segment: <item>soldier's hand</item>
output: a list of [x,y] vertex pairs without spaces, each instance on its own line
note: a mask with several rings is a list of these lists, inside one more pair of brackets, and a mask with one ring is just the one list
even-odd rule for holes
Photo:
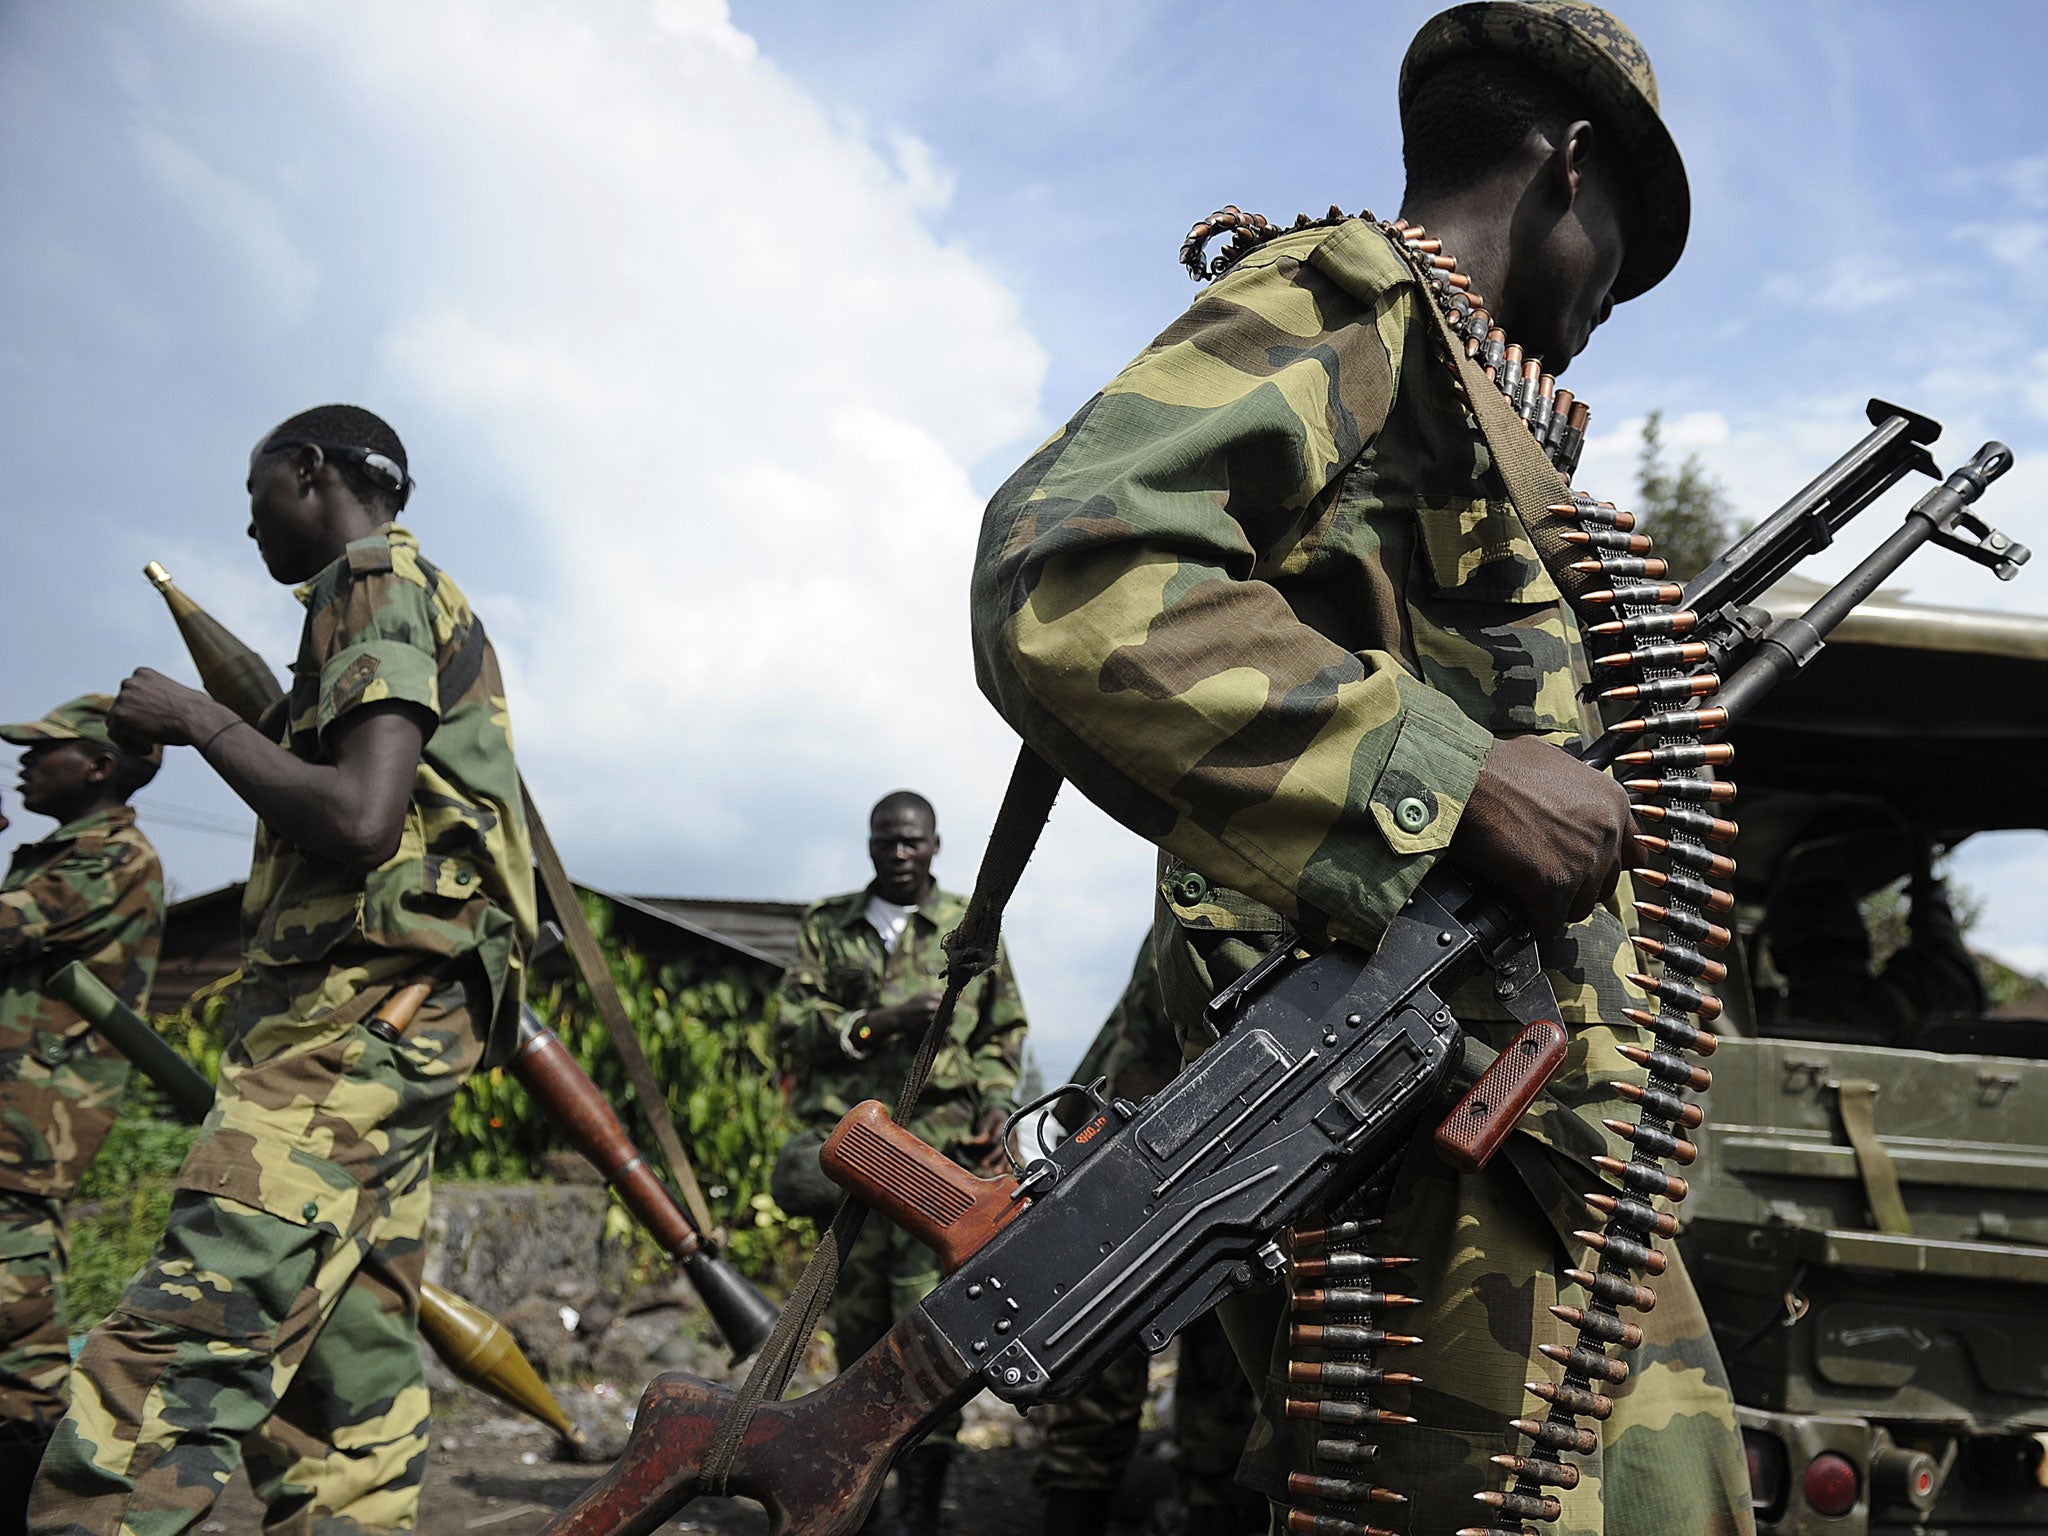
[[1003,1123],[1007,1116],[1002,1108],[992,1108],[984,1112],[973,1134],[964,1140],[963,1145],[970,1148],[983,1147],[988,1149],[975,1161],[974,1170],[983,1174],[993,1174],[1005,1170],[1008,1161],[1001,1135]]
[[1535,737],[1499,739],[1490,751],[1449,846],[1453,859],[1516,898],[1539,934],[1582,919],[1614,892],[1622,871],[1635,865],[1634,825],[1627,794],[1616,780]]
[[941,998],[938,991],[930,991],[893,1006],[870,1011],[867,1017],[869,1026],[876,1034],[921,1033],[936,1014]]
[[207,696],[146,667],[139,669],[123,682],[107,719],[108,731],[117,741],[140,744],[189,745],[195,740],[201,718],[226,711]]

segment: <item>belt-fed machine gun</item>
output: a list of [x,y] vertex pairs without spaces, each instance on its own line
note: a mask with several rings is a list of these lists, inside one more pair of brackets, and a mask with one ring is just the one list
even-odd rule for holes
[[[1003,1179],[977,1180],[892,1122],[879,1104],[857,1106],[829,1138],[823,1160],[836,1181],[935,1249],[947,1278],[867,1353],[824,1387],[789,1401],[762,1403],[745,1425],[725,1487],[765,1505],[774,1531],[832,1536],[857,1530],[893,1459],[935,1422],[984,1387],[1020,1406],[1070,1395],[1132,1340],[1156,1351],[1206,1308],[1284,1267],[1281,1233],[1395,1156],[1473,1046],[1444,1002],[1464,980],[1490,969],[1501,1001],[1525,1027],[1445,1120],[1437,1145],[1465,1167],[1478,1166],[1505,1137],[1564,1052],[1556,1004],[1523,917],[1505,897],[1440,861],[1395,916],[1377,950],[1284,944],[1209,1005],[1220,1042],[1143,1105],[1096,1098],[1093,1117],[1056,1149]],[[2012,456],[1993,443],[1916,504],[1901,526],[1801,618],[1773,627],[1753,604],[1763,590],[1908,472],[1938,473],[1926,449],[1940,428],[1917,415],[1873,401],[1874,432],[1733,548],[1629,637],[1684,634],[1688,663],[1713,664],[1718,701],[1684,713],[1685,728],[1715,732],[1816,652],[1828,631],[1926,541],[1940,542],[2010,577],[2028,553],[1968,510]],[[626,1456],[551,1529],[553,1536],[635,1536],[653,1530],[700,1491],[700,1473],[734,1393],[678,1372],[648,1385]],[[1620,722],[1584,754],[1604,768],[1673,714]],[[1711,1035],[1658,1017],[1661,1060],[1713,1048]],[[1626,1205],[1679,1184],[1646,1162],[1625,1165]],[[1597,1305],[1627,1304],[1634,1289],[1617,1271],[1588,1277]],[[1569,1447],[1570,1429],[1534,1426],[1539,1457]],[[1637,1148],[1686,1145],[1674,1131],[1635,1126]],[[1642,693],[1647,711],[1685,690]],[[1349,1403],[1329,1402],[1318,1416],[1340,1422]]]

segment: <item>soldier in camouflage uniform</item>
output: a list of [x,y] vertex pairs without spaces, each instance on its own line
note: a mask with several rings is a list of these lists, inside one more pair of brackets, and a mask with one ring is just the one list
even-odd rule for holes
[[[966,900],[939,888],[929,872],[940,843],[930,802],[901,790],[882,799],[871,812],[869,846],[876,877],[865,889],[812,903],[801,921],[797,954],[779,989],[777,1037],[793,1078],[792,1108],[813,1136],[829,1131],[850,1107],[871,1097],[893,1105],[924,1030],[937,1009],[946,958],[941,941],[965,916]],[[1002,1155],[996,1138],[1017,1086],[1027,1022],[1006,953],[960,997],[947,1043],[939,1051],[910,1129],[966,1167],[992,1172]],[[870,1219],[843,1264],[830,1315],[838,1357],[847,1364],[862,1354],[939,1282],[933,1253],[886,1220]],[[960,1420],[954,1414],[898,1465],[899,1507],[908,1536],[936,1531],[945,1475]]]
[[[72,1401],[36,1483],[30,1526],[39,1533],[183,1532],[202,1520],[244,1452],[271,1532],[332,1533],[409,1528],[415,1523],[429,1409],[415,1330],[434,1139],[454,1092],[484,1058],[510,1046],[535,914],[532,870],[502,682],[493,652],[460,590],[393,521],[411,488],[403,446],[385,422],[358,407],[326,406],[293,418],[263,438],[250,457],[251,531],[274,578],[296,585],[307,612],[288,696],[259,729],[212,700],[145,669],[124,684],[111,721],[121,736],[195,747],[260,817],[243,912],[243,972],[231,1005],[216,1101],[178,1178],[172,1213],[154,1256],[89,1340],[74,1372]],[[375,1017],[394,993],[426,981],[426,1001],[403,1029]]]
[[[1047,1405],[1034,1415],[1042,1434],[1033,1480],[1046,1491],[1045,1536],[1099,1536],[1107,1527],[1111,1499],[1138,1445],[1151,1356],[1135,1344],[1116,1358],[1074,1398]],[[1187,1511],[1186,1536],[1226,1536],[1263,1526],[1262,1516],[1248,1510],[1233,1475],[1254,1416],[1250,1392],[1213,1312],[1183,1330],[1179,1336],[1173,1416],[1180,1498]],[[1107,1078],[1107,1093],[1137,1102],[1156,1092],[1177,1074],[1183,1063],[1175,1029],[1164,1007],[1153,946],[1149,935],[1138,951],[1130,981],[1073,1075],[1083,1085]],[[1087,1101],[1071,1094],[1054,1111],[1070,1133],[1084,1121]]]
[[36,721],[0,726],[0,739],[26,748],[21,764],[23,806],[59,823],[50,837],[18,846],[0,888],[0,1536],[22,1530],[29,1482],[63,1411],[70,1358],[62,1282],[68,1258],[64,1209],[115,1120],[129,1063],[68,1007],[42,993],[48,976],[78,960],[133,1008],[144,1010],[162,939],[165,899],[160,862],[126,801],[155,774],[161,753],[132,754],[113,743],[105,724],[112,697],[95,693],[72,700]]
[[[1559,750],[1597,728],[1578,698],[1589,671],[1575,615],[1521,523],[1456,379],[1428,291],[1388,231],[1357,218],[1260,243],[1033,456],[992,499],[977,563],[972,613],[981,685],[1020,733],[1097,803],[1162,847],[1158,940],[1166,1003],[1193,1054],[1209,1043],[1200,1007],[1289,928],[1368,946],[1433,863],[1447,853],[1517,898],[1531,917],[1572,1044],[1547,1093],[1483,1175],[1458,1176],[1430,1155],[1427,1122],[1398,1166],[1383,1248],[1412,1256],[1427,1304],[1400,1320],[1427,1341],[1398,1360],[1424,1384],[1375,1391],[1375,1403],[1421,1421],[1382,1429],[1375,1480],[1411,1497],[1410,1530],[1438,1533],[1480,1521],[1473,1494],[1504,1482],[1486,1457],[1522,1448],[1507,1421],[1530,1412],[1522,1382],[1555,1376],[1536,1346],[1574,1340],[1547,1305],[1584,1299],[1563,1270],[1593,1266],[1577,1238],[1591,1154],[1629,1152],[1600,1122],[1627,1112],[1610,1081],[1645,1081],[1617,1047],[1652,1042],[1625,1018],[1630,917],[1628,802],[1619,785]],[[1690,204],[1641,45],[1615,19],[1580,0],[1458,5],[1423,27],[1401,71],[1407,219],[1440,239],[1513,340],[1558,373],[1614,306],[1662,279],[1682,248]],[[1744,1462],[1722,1367],[1675,1253],[1628,1382],[1558,1527],[1583,1536],[1751,1530]],[[1310,1422],[1286,1420],[1284,1300],[1269,1286],[1224,1312],[1265,1408],[1239,1475],[1279,1499],[1288,1467],[1308,1468]],[[1460,1017],[1498,1048],[1513,1034],[1485,984],[1450,1000]]]

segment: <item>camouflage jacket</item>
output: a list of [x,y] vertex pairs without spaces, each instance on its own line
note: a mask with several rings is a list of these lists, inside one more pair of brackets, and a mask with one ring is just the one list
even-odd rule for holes
[[146,1008],[164,926],[165,894],[159,860],[130,808],[122,805],[65,825],[45,840],[17,847],[0,892],[0,1188],[62,1200],[72,1195],[114,1120],[129,1070],[127,1061],[68,1007],[42,994],[44,979],[72,961],[80,961],[138,1013]]
[[[1098,804],[1163,849],[1161,961],[1170,1009],[1184,1032],[1197,1025],[1200,995],[1175,995],[1176,950],[1207,950],[1199,992],[1221,986],[1286,925],[1368,946],[1448,844],[1493,738],[1529,734],[1568,744],[1589,728],[1578,693],[1588,674],[1576,621],[1515,512],[1439,339],[1427,294],[1385,233],[1359,220],[1277,238],[1234,267],[1014,474],[992,499],[982,530],[972,600],[978,680],[1012,725]],[[1568,1023],[1617,1020],[1626,1004],[1626,884],[1604,911],[1546,942],[1544,958]],[[1584,1030],[1550,1103],[1574,1102],[1580,1123],[1560,1135],[1584,1152],[1610,1141],[1586,1108],[1632,1070],[1611,1049],[1621,1033]],[[1483,983],[1451,1000],[1468,1020],[1500,1017]]]
[[[857,1058],[848,1030],[864,1010],[895,1005],[942,987],[943,939],[964,917],[966,900],[934,886],[890,950],[865,915],[869,889],[823,899],[806,908],[799,931],[798,952],[778,991],[776,1036],[794,1079],[792,1106],[806,1126],[828,1131],[853,1104],[873,1097],[893,1106],[917,1046],[914,1032],[877,1039]],[[1027,1021],[1005,950],[994,968],[970,985],[959,1001],[947,1043],[939,1050],[912,1129],[942,1150],[969,1136],[989,1108],[1009,1109],[1018,1080]]]
[[323,760],[325,732],[356,707],[395,700],[419,706],[435,718],[419,765],[399,850],[367,875],[298,849],[260,823],[242,913],[245,963],[276,968],[321,959],[345,943],[445,957],[476,954],[494,995],[493,1056],[502,1056],[515,1031],[523,958],[537,924],[533,867],[503,685],[493,650],[456,583],[420,555],[415,537],[391,524],[356,543],[296,594],[308,608],[279,741],[308,762]]

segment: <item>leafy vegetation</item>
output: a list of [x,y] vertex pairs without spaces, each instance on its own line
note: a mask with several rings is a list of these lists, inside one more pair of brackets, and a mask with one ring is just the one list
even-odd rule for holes
[[[771,1039],[770,990],[754,973],[735,967],[706,967],[685,959],[658,966],[611,940],[608,905],[587,897],[585,904],[633,1022],[716,1218],[727,1231],[732,1258],[759,1279],[785,1269],[808,1243],[812,1230],[783,1214],[767,1192],[776,1153],[794,1130],[779,1084]],[[477,1075],[454,1104],[436,1158],[442,1176],[481,1180],[538,1178],[544,1155],[565,1145],[514,1077],[500,1067]],[[534,1006],[619,1111],[636,1143],[653,1155],[653,1138],[636,1115],[630,1084],[579,978],[532,998]],[[614,1212],[616,1231],[630,1226],[623,1212]]]
[[1674,472],[1665,463],[1661,432],[1661,412],[1651,411],[1644,420],[1639,458],[1636,510],[1642,530],[1655,538],[1655,554],[1668,561],[1672,579],[1683,581],[1698,573],[1731,543],[1737,530],[1723,488],[1706,470],[1697,453],[1689,454]]
[[66,1290],[71,1330],[82,1331],[111,1310],[128,1280],[147,1261],[169,1213],[172,1182],[196,1131],[176,1121],[167,1105],[146,1082],[136,1082],[98,1158],[88,1170],[71,1211],[71,1254]]

